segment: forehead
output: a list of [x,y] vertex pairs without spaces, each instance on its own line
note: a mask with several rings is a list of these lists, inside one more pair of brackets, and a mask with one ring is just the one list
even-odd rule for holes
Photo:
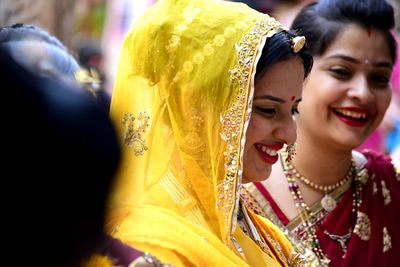
[[255,83],[255,96],[265,95],[267,94],[290,99],[293,95],[297,98],[301,98],[301,92],[302,86],[304,79],[304,68],[303,64],[300,59],[296,58],[292,58],[277,63],[271,66],[262,74],[258,78]]
[[342,32],[335,39],[322,56],[325,57],[338,53],[350,56],[354,58],[362,61],[366,59],[380,61],[387,61],[391,62],[390,49],[386,39],[383,33],[375,28],[367,29],[355,24],[351,24],[350,26],[346,26]]

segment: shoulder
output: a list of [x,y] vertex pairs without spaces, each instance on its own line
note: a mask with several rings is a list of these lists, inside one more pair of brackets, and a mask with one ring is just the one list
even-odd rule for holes
[[378,172],[379,173],[386,172],[387,175],[393,174],[394,176],[396,165],[400,166],[399,164],[395,164],[395,163],[392,159],[392,158],[387,155],[371,150],[364,150],[362,153],[358,152],[353,152],[353,157],[355,158],[357,163],[362,162],[365,164],[361,167],[366,167],[364,168],[368,169],[369,173],[374,173]]
[[388,186],[388,188],[393,189],[400,190],[400,162],[394,160],[390,157],[381,153],[376,152],[371,150],[365,150],[361,153],[355,152],[362,155],[366,160],[364,167],[367,171],[369,175],[369,180],[379,183],[383,185]]

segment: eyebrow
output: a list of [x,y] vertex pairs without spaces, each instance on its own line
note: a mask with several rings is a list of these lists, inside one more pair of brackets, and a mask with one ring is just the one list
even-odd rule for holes
[[[265,99],[280,103],[285,103],[286,101],[286,100],[270,95],[264,95],[260,96],[254,97],[255,101],[257,99]],[[303,100],[300,98],[293,102],[297,103]]]
[[[340,59],[351,62],[352,63],[356,64],[360,64],[362,63],[358,60],[352,57],[340,54],[335,54],[326,58],[329,59]],[[373,66],[378,67],[383,67],[392,69],[393,65],[391,63],[387,62],[379,62],[374,64],[373,65]]]

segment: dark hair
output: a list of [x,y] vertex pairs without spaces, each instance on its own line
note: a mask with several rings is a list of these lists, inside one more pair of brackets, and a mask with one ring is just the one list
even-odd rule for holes
[[[15,25],[2,27],[0,29],[0,46],[10,50],[16,59],[22,63],[27,67],[34,71],[41,71],[41,69],[36,65],[41,62],[31,62],[27,59],[19,55],[20,51],[19,48],[24,44],[28,42],[38,42],[43,44],[51,66],[55,75],[70,75],[75,73],[79,69],[79,65],[75,58],[70,54],[68,50],[56,37],[51,35],[41,28],[32,25],[24,24],[13,24]],[[27,53],[31,53],[31,51],[27,51]],[[42,70],[44,73],[46,70]]]
[[335,40],[339,33],[345,29],[346,25],[351,24],[356,24],[366,28],[375,28],[382,32],[385,36],[389,48],[393,63],[396,61],[396,42],[391,32],[395,25],[394,12],[393,8],[387,1],[383,0],[322,0],[306,6],[301,10],[294,20],[291,29],[295,30],[306,37],[310,51],[313,56],[318,56],[322,55],[330,44]]
[[[82,94],[77,90],[73,90],[58,81],[27,70],[12,58],[9,51],[0,46],[0,82],[5,103],[0,106],[3,122],[10,130],[2,132],[1,143],[3,158],[6,158],[2,170],[11,174],[6,179],[2,179],[0,202],[5,204],[1,212],[9,219],[1,221],[1,227],[8,230],[2,235],[2,239],[7,245],[6,252],[2,255],[1,266],[60,267],[75,267],[102,246],[103,231],[107,199],[120,158],[120,147],[114,127],[108,116],[91,97]],[[31,240],[34,244],[27,249],[23,240]]]
[[307,46],[303,47],[298,53],[293,52],[292,41],[295,36],[299,36],[292,31],[286,31],[284,30],[277,33],[271,37],[266,39],[266,43],[263,48],[261,56],[257,65],[256,74],[256,78],[267,69],[271,66],[281,61],[295,57],[299,57],[302,61],[304,67],[305,77],[307,77],[311,70],[313,63],[313,59],[311,55],[308,50]]

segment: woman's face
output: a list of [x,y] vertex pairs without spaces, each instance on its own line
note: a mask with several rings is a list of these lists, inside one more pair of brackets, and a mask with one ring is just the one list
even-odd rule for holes
[[277,152],[282,148],[285,143],[291,144],[295,142],[296,136],[296,128],[294,116],[297,112],[297,107],[301,99],[302,88],[304,79],[304,68],[302,62],[298,59],[294,58],[280,62],[269,67],[267,71],[260,75],[255,82],[255,89],[252,113],[247,132],[244,153],[243,182],[263,181],[269,177],[271,170],[271,165],[277,162],[278,158]]
[[391,96],[391,87],[389,81],[391,75],[392,65],[389,48],[383,34],[374,29],[368,30],[353,24],[345,29],[328,48],[323,55],[314,59],[314,66],[303,90],[303,102],[299,106],[300,114],[298,120],[299,138],[306,135],[308,140],[312,140],[320,146],[327,147],[334,147],[341,150],[355,148],[361,144],[375,128],[379,125],[390,102]]

